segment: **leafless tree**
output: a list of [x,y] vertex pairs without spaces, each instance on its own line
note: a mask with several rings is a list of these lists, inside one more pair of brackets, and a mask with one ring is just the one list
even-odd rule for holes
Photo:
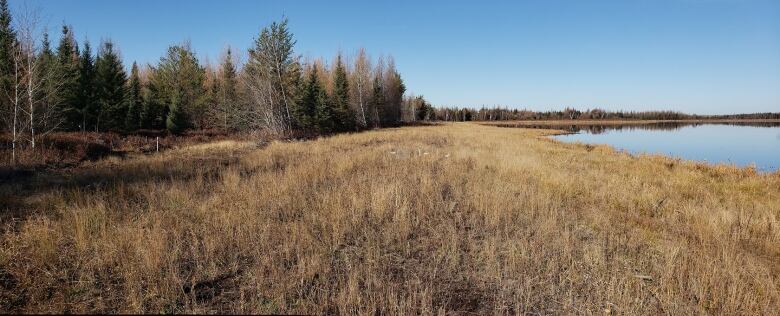
[[365,49],[361,48],[357,53],[354,64],[354,68],[352,73],[350,85],[355,88],[351,90],[355,112],[358,116],[358,122],[361,127],[366,127],[368,122],[366,114],[367,110],[367,99],[370,94],[371,70],[372,66],[370,60],[366,54]]
[[18,43],[16,47],[18,52],[14,53],[21,61],[20,76],[23,85],[17,85],[16,95],[23,91],[26,105],[22,110],[29,119],[27,123],[29,131],[29,139],[30,145],[34,150],[36,143],[36,136],[43,136],[55,130],[62,122],[55,96],[62,87],[62,80],[58,80],[56,70],[53,66],[51,56],[43,55],[38,44],[39,18],[37,11],[26,10],[21,13],[17,19]]

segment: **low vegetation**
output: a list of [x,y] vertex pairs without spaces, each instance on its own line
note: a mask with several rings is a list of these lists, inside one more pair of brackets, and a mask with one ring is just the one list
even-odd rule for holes
[[253,313],[368,313],[404,314],[463,313],[778,314],[780,306],[780,174],[760,174],[751,169],[707,165],[656,156],[633,156],[607,147],[562,143],[543,137],[549,130],[511,129],[462,123],[442,126],[405,127],[291,142],[223,141],[185,147],[147,156],[107,158],[67,173],[36,173],[32,178],[0,185],[3,229],[0,250],[0,312]]

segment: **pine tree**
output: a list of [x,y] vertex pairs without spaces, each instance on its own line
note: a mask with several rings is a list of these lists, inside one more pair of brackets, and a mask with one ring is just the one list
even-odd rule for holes
[[98,105],[96,101],[95,74],[95,65],[91,50],[91,46],[89,42],[85,40],[82,54],[81,54],[79,61],[77,83],[77,88],[73,99],[74,104],[70,105],[80,114],[80,125],[83,130],[91,130],[95,129],[98,116]]
[[292,93],[295,88],[294,82],[297,59],[293,52],[295,41],[287,26],[288,20],[284,19],[280,22],[273,22],[270,26],[263,28],[260,34],[255,40],[255,44],[249,51],[249,59],[244,70],[248,78],[247,82],[250,90],[266,90],[276,97],[272,98],[262,97],[258,94],[254,94],[255,102],[262,105],[264,119],[260,122],[253,122],[252,125],[260,125],[278,134],[286,134],[290,131],[294,123],[293,115],[296,107],[294,103],[296,96]]
[[338,55],[336,65],[334,72],[333,87],[333,94],[332,103],[334,112],[335,126],[335,130],[340,132],[354,130],[355,128],[355,115],[349,104],[349,85],[346,70],[342,62],[341,55]]
[[185,117],[184,112],[181,106],[181,100],[178,93],[174,93],[170,98],[170,102],[168,106],[169,110],[166,120],[166,129],[172,133],[178,134],[182,132],[186,128],[187,124]]
[[127,114],[125,118],[125,129],[128,131],[137,131],[141,126],[141,111],[143,107],[143,101],[141,93],[141,84],[138,66],[134,61],[132,66],[130,80],[127,90]]
[[[199,65],[198,61],[188,44],[170,47],[166,56],[162,58],[154,71],[151,81],[152,99],[163,107],[171,110],[174,96],[177,98],[177,117],[173,120],[179,131],[183,130],[192,126],[201,127],[206,119],[205,112],[205,97],[204,89],[205,69]],[[168,115],[175,114],[171,111]]]
[[101,129],[114,130],[124,130],[125,119],[127,114],[126,91],[126,87],[127,77],[120,58],[111,41],[105,41],[101,47],[95,64],[96,76],[95,75],[96,99],[99,107],[96,131]]

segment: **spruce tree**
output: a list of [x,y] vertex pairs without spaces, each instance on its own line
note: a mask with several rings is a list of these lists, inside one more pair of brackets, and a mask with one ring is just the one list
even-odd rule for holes
[[381,74],[377,74],[374,79],[372,97],[371,101],[374,112],[375,121],[377,125],[374,127],[380,127],[384,113],[381,113],[385,107],[386,103],[385,96]]
[[42,120],[42,128],[46,131],[51,130],[59,126],[61,117],[60,109],[58,108],[59,104],[57,93],[55,93],[59,90],[57,77],[51,76],[52,72],[56,70],[57,65],[55,56],[51,49],[48,33],[44,31],[39,58],[40,58],[39,73],[43,74],[48,77],[44,80],[41,93],[42,95],[41,99],[44,107],[52,110],[49,112],[57,116],[48,119]]
[[141,84],[138,66],[134,61],[132,66],[130,80],[127,92],[127,113],[125,119],[125,129],[132,132],[138,130],[141,126],[141,112],[143,105],[143,101],[141,93]]
[[96,101],[95,74],[95,65],[91,50],[91,46],[89,42],[85,40],[82,54],[79,59],[77,82],[77,88],[73,99],[74,103],[70,106],[80,114],[80,125],[83,130],[95,130],[98,116],[98,105]]
[[340,132],[354,130],[356,125],[355,122],[355,116],[349,105],[349,85],[346,70],[342,62],[341,55],[338,54],[336,66],[334,71],[333,88],[333,95],[332,102],[334,114],[334,126],[335,130]]
[[10,106],[11,102],[7,96],[9,95],[12,87],[13,71],[13,47],[16,42],[16,35],[11,25],[11,15],[6,0],[0,0],[0,110],[3,110]]
[[294,108],[295,112],[294,114],[300,128],[307,130],[312,131],[317,129],[317,122],[316,117],[318,97],[322,88],[319,82],[319,79],[317,67],[315,66],[310,70],[308,80],[303,84],[302,95],[300,99],[299,105]]
[[320,133],[328,134],[335,131],[335,121],[337,117],[326,91],[317,80],[318,85],[315,100],[315,118],[317,129]]
[[232,111],[237,105],[237,71],[232,59],[232,53],[229,47],[221,67],[221,71],[217,83],[216,89],[217,99],[217,103],[219,110],[220,118],[222,127],[226,129],[229,127],[228,117]]
[[164,118],[165,114],[163,110],[163,106],[159,104],[159,97],[154,85],[142,86],[141,92],[142,104],[140,115],[140,128],[145,129],[163,129],[165,124]]
[[66,128],[73,130],[86,130],[87,126],[85,120],[87,116],[79,106],[77,97],[80,87],[79,60],[78,47],[73,35],[72,29],[66,25],[63,25],[61,37],[57,51],[57,78],[62,82],[58,94],[58,98],[65,114]]
[[101,46],[95,66],[96,74],[95,78],[96,94],[97,103],[99,107],[98,114],[98,120],[96,130],[124,130],[125,119],[127,114],[126,91],[126,85],[127,77],[120,58],[111,41],[106,41]]

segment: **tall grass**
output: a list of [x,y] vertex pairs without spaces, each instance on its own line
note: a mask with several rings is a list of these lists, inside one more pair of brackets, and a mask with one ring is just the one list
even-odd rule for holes
[[39,176],[32,185],[1,184],[0,192],[12,217],[5,217],[0,254],[0,310],[7,312],[283,313],[436,314],[443,312],[478,313],[560,313],[777,314],[780,310],[780,174],[758,174],[748,169],[704,165],[655,156],[637,157],[613,151],[610,147],[566,144],[543,138],[544,130],[507,129],[469,124],[392,129],[300,142],[278,142],[261,149],[248,142],[226,142],[172,150],[153,156],[123,160],[111,158],[67,177]]

